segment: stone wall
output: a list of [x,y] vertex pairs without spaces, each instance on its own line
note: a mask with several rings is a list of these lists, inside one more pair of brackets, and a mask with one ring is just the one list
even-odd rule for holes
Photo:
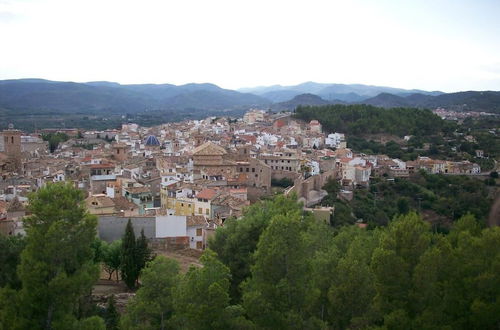
[[139,237],[142,229],[144,229],[145,236],[149,239],[155,238],[156,234],[156,222],[154,216],[148,217],[131,217],[109,216],[98,216],[98,234],[99,238],[107,242],[111,242],[122,238],[123,237],[128,220],[130,219],[132,223],[136,237]]

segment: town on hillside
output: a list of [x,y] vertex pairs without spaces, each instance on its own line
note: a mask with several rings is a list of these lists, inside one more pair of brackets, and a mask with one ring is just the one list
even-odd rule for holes
[[318,217],[327,221],[336,214],[333,207],[316,207],[327,194],[323,188],[328,179],[332,178],[339,182],[341,189],[339,195],[347,200],[351,199],[354,190],[369,187],[371,178],[378,177],[387,181],[411,176],[422,170],[432,173],[472,175],[482,174],[480,166],[467,160],[455,161],[418,157],[414,162],[392,159],[386,155],[357,154],[347,147],[345,134],[339,132],[326,134],[317,120],[305,122],[293,117],[291,113],[271,113],[261,110],[250,110],[240,119],[210,117],[203,120],[189,120],[164,124],[152,127],[141,127],[133,123],[123,124],[120,130],[86,131],[78,129],[43,129],[31,134],[18,130],[12,125],[1,133],[0,146],[0,232],[9,235],[24,234],[22,219],[27,213],[28,194],[51,182],[71,182],[87,196],[85,202],[89,212],[98,216],[98,232],[101,239],[110,242],[122,237],[127,222],[130,218],[137,235],[141,230],[157,249],[206,249],[209,237],[230,217],[241,217],[245,207],[265,197],[281,192],[287,195],[292,194]]

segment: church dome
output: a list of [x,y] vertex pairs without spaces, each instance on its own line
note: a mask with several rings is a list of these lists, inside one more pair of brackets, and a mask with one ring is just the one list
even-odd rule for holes
[[145,146],[159,146],[160,144],[159,140],[153,135],[150,135],[146,140],[145,144],[147,145]]

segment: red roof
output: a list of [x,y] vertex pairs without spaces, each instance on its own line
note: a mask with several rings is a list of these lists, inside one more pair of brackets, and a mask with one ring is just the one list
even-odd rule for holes
[[250,142],[254,144],[256,143],[256,136],[250,135],[240,135],[239,137],[248,142]]
[[282,120],[277,120],[275,123],[278,128],[285,126],[285,122]]
[[196,195],[196,198],[206,199],[209,200],[213,199],[216,195],[217,193],[215,190],[211,189],[203,189],[201,192]]

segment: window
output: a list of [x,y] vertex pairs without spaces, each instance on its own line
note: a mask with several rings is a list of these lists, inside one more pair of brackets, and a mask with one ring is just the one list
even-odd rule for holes
[[202,250],[201,249],[203,248],[202,243],[203,242],[200,241],[196,242],[196,249]]
[[252,168],[252,173],[256,172],[255,171],[255,168]]
[[255,174],[256,179],[258,176],[258,174]]
[[197,228],[196,231],[196,236],[202,236],[202,228]]
[[203,210],[200,206],[198,209],[198,213],[201,214],[202,214]]
[[209,214],[209,210],[207,207],[205,214],[208,216]]
[[246,168],[246,172],[249,172],[249,168]]

